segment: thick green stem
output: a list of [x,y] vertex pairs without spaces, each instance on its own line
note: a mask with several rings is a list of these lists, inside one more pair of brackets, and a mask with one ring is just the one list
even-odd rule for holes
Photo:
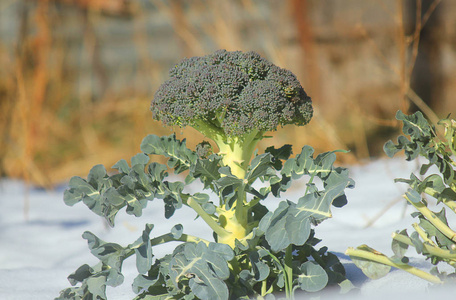
[[221,226],[229,233],[225,235],[218,235],[218,242],[227,244],[233,248],[235,247],[235,241],[236,239],[240,240],[244,238],[247,234],[247,224],[240,223],[235,214],[237,212],[233,209],[225,211],[219,213],[219,218]]
[[[232,175],[240,179],[245,179],[250,162],[258,141],[263,137],[263,133],[255,129],[248,133],[241,136],[227,136],[220,126],[221,120],[214,120],[211,122],[201,120],[197,120],[192,126],[207,137],[213,140],[217,145],[219,149],[219,155],[222,156],[222,164],[229,167]],[[202,213],[200,215],[200,210],[197,206],[193,207],[213,230],[218,236],[218,242],[227,244],[234,248],[235,239],[242,239],[249,233],[248,228],[248,219],[249,209],[246,205],[246,193],[244,189],[244,183],[236,191],[237,195],[236,204],[231,209],[226,211],[223,207],[225,204],[222,198],[218,209],[219,217],[219,224],[213,220],[213,218]],[[224,229],[220,231],[220,226]]]
[[368,251],[352,248],[348,248],[345,253],[345,254],[350,256],[375,262],[397,268],[405,271],[416,276],[435,284],[441,284],[443,283],[438,277],[404,263],[396,263],[390,260],[389,258],[382,254],[378,254]]
[[217,136],[213,139],[216,143],[219,148],[219,154],[223,157],[222,161],[225,166],[229,166],[232,174],[241,179],[244,178],[252,156],[255,150],[257,143],[261,139],[262,135],[258,131],[254,130],[247,135],[240,137],[231,137]]
[[255,129],[244,135],[237,137],[228,137],[217,124],[212,124],[209,122],[201,120],[196,120],[193,126],[195,129],[214,141],[217,145],[219,149],[219,154],[223,157],[222,161],[225,166],[230,166],[232,174],[242,179],[244,177],[257,143],[262,137],[262,133]]
[[422,213],[424,217],[436,227],[440,232],[453,241],[456,242],[456,232],[455,232],[450,228],[441,220],[430,210],[428,209],[426,205],[421,202],[415,203],[409,199],[406,195],[404,195],[405,199],[419,211]]

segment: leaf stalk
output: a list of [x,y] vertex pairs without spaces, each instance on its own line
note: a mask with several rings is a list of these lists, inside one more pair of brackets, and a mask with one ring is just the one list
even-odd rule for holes
[[404,198],[419,211],[421,212],[426,219],[430,222],[443,234],[447,237],[454,242],[456,242],[456,232],[455,232],[450,228],[431,211],[426,205],[421,202],[415,203],[409,199],[408,195],[404,195]]
[[351,257],[355,257],[372,261],[382,264],[400,269],[425,280],[435,284],[442,284],[443,282],[438,277],[404,263],[396,263],[390,260],[389,258],[382,254],[376,254],[368,251],[357,249],[351,247],[346,250],[345,254]]
[[191,197],[189,197],[187,201],[187,204],[204,220],[207,224],[217,235],[222,237],[226,236],[230,234],[230,232],[226,230],[215,221],[213,217],[212,217],[202,208],[198,202]]
[[[448,250],[444,249],[442,249],[431,244],[424,242],[426,243],[423,243],[424,250],[431,255],[451,260],[455,262],[456,262],[456,253],[452,253]],[[393,233],[392,238],[398,241],[406,244],[410,246],[415,246],[410,238],[406,236],[401,234]]]

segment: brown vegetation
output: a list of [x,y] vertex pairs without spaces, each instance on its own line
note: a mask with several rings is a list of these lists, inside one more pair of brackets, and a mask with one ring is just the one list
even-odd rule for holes
[[[350,163],[381,154],[381,145],[399,130],[393,116],[396,110],[422,110],[433,123],[438,118],[433,111],[444,117],[456,107],[449,99],[455,87],[447,63],[439,58],[444,54],[454,64],[455,31],[447,17],[456,14],[456,6],[449,1],[329,1],[294,0],[282,1],[262,1],[248,0],[226,1],[185,0],[113,1],[109,0],[87,1],[80,0],[38,1],[19,0],[0,3],[0,76],[0,172],[5,176],[23,179],[42,186],[48,186],[66,180],[72,175],[85,175],[94,164],[101,163],[111,167],[118,159],[130,157],[138,152],[141,139],[149,133],[169,134],[173,131],[152,120],[148,108],[155,89],[167,78],[167,69],[184,57],[207,54],[221,48],[229,50],[255,50],[275,63],[291,70],[298,76],[314,102],[316,112],[313,121],[304,128],[286,127],[265,142],[292,143],[297,148],[309,143],[319,152],[337,148],[353,150],[348,154],[339,155],[343,162]],[[431,48],[425,63],[440,61],[440,65],[431,64],[432,86],[440,86],[422,100],[415,88],[423,87],[423,81],[415,81],[421,74],[420,45],[435,41],[437,32],[440,49]],[[176,129],[184,137],[190,133],[189,147],[194,147],[196,131]]]

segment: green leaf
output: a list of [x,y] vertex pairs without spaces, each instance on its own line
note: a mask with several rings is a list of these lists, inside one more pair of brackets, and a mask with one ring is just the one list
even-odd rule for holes
[[182,201],[181,194],[184,187],[183,183],[181,182],[164,182],[162,188],[165,192],[164,193],[164,199],[163,197],[165,212],[165,218],[169,219],[174,214],[175,210],[181,208],[182,206]]
[[[395,256],[396,257],[400,259],[403,258],[409,246],[409,245],[399,241],[395,239],[392,239],[392,243],[391,247]],[[402,235],[408,237],[407,231],[405,229],[400,232],[397,232],[398,235]]]
[[299,269],[300,273],[298,276],[298,281],[301,289],[308,292],[316,292],[321,290],[327,285],[328,281],[328,276],[326,272],[320,265],[315,262],[311,261],[307,261],[301,265]]
[[229,167],[221,167],[219,170],[220,174],[222,174],[225,176],[220,177],[215,183],[218,189],[222,199],[224,199],[226,205],[225,209],[227,210],[231,208],[231,206],[235,199],[236,195],[236,190],[243,185],[243,180],[236,177],[236,176],[232,175]]
[[204,211],[210,215],[211,215],[215,214],[216,210],[216,206],[211,202],[209,201],[210,199],[209,195],[202,193],[196,193],[191,196],[191,198],[192,198],[198,202],[198,204],[200,204]]
[[419,155],[430,151],[431,146],[430,142],[434,135],[431,127],[420,111],[410,115],[406,115],[399,110],[396,115],[396,119],[403,122],[403,133],[411,137],[409,141],[405,136],[399,136],[397,145],[395,145],[390,141],[385,144],[384,149],[385,153],[390,157],[392,157],[398,152],[404,149],[407,160],[413,160]]
[[254,279],[254,275],[249,272],[249,270],[243,269],[245,270],[241,270],[241,271],[239,274],[240,283],[246,287],[250,290],[252,290],[254,285],[258,282]]
[[[425,217],[420,216],[420,220],[419,225],[426,233],[429,237],[435,237],[436,240],[441,247],[445,247],[451,251],[454,247],[454,242],[443,234],[429,221],[424,218]],[[435,213],[438,218],[445,224],[448,225],[448,223],[445,214],[445,210],[443,207],[442,209],[439,213]]]
[[83,284],[79,287],[69,288],[61,291],[59,299],[107,299],[106,294],[107,274],[109,274],[109,270],[103,269],[103,265],[104,264],[100,263],[93,267],[93,268],[86,265],[81,266],[81,267],[68,277],[71,284],[74,285],[79,281]]
[[146,154],[142,153],[139,153],[137,154],[131,158],[131,166],[133,167],[138,165],[139,166],[144,167],[149,162],[149,158]]
[[420,238],[419,234],[417,232],[413,232],[410,237],[413,244],[417,252],[417,253],[421,254],[423,251],[424,247],[423,243]]
[[196,193],[192,195],[192,198],[198,202],[199,204],[203,204],[207,203],[210,199],[209,195],[204,193]]
[[395,156],[394,155],[401,151],[403,147],[400,145],[396,145],[390,140],[384,144],[383,149],[387,156],[391,158]]
[[279,207],[274,212],[266,214],[260,222],[259,229],[265,232],[265,237],[273,252],[276,252],[284,249],[291,244],[298,245],[303,245],[309,237],[311,232],[311,218],[318,219],[319,215],[324,213],[316,204],[319,200],[312,197],[315,195],[309,195],[300,199],[297,205],[295,203],[283,201],[279,203]]
[[66,205],[72,206],[82,200],[86,197],[99,197],[99,192],[86,181],[80,177],[75,176],[70,179],[69,184],[69,188],[64,193],[64,201]]
[[92,295],[95,299],[101,298],[102,299],[107,299],[106,294],[106,286],[105,284],[107,280],[106,276],[99,274],[101,275],[97,275],[87,278],[86,282],[88,290]]
[[405,194],[410,201],[414,203],[420,203],[422,198],[421,197],[420,193],[412,189],[408,189],[408,190]]
[[[391,269],[391,267],[387,265],[382,264],[372,261],[352,256],[350,256],[351,259],[356,266],[361,269],[366,276],[372,279],[378,279],[383,277],[387,275]],[[365,245],[356,248],[361,250],[368,251],[377,255],[384,255],[379,253],[373,249]]]
[[126,160],[122,159],[121,160],[117,162],[114,166],[112,166],[113,169],[117,169],[120,173],[129,173],[130,169],[130,168]]
[[83,298],[84,292],[83,288],[79,287],[71,287],[73,288],[68,288],[61,291],[59,297],[58,297],[54,300],[70,300],[68,299],[75,300],[82,300]]
[[283,165],[282,160],[287,160],[290,156],[292,153],[292,145],[287,144],[277,149],[273,146],[271,146],[265,149],[265,153],[270,153],[273,157],[273,165],[276,170],[281,170]]
[[259,155],[257,156],[252,160],[247,173],[245,177],[247,180],[249,184],[251,184],[257,179],[260,177],[270,174],[275,174],[275,172],[273,168],[272,167],[272,155],[268,153],[264,153],[266,154]]
[[288,212],[289,204],[285,201],[280,201],[278,208],[274,212],[270,212],[265,215],[261,220],[259,224],[259,229],[266,234],[265,235],[267,241],[273,251],[278,251],[286,248],[290,244],[290,240],[286,234],[285,227],[286,219]]
[[177,290],[172,290],[173,284],[167,285],[167,277],[168,266],[170,255],[166,255],[163,259],[157,259],[154,264],[149,271],[147,275],[139,274],[134,280],[132,286],[134,292],[138,294],[142,291],[144,291],[143,293],[134,299],[153,299],[149,297],[153,297],[155,299],[164,299],[169,296],[176,294]]
[[253,275],[254,280],[258,282],[263,281],[267,279],[270,273],[270,269],[268,265],[266,264],[261,260],[262,256],[260,256],[259,251],[253,251],[249,252],[249,259],[252,266]]
[[[327,152],[320,154],[314,159],[313,156],[314,151],[312,147],[308,146],[304,146],[300,154],[298,154],[295,158],[291,158],[286,161],[281,172],[282,178],[280,181],[277,177],[271,176],[270,180],[271,186],[271,190],[276,197],[280,197],[280,192],[285,191],[290,185],[290,179],[298,179],[306,174],[312,178],[316,177],[322,180],[328,197],[333,198],[330,204],[334,203],[339,207],[344,205],[346,200],[344,192],[345,188],[354,188],[354,181],[349,178],[348,169],[333,166],[336,158],[335,151]],[[315,186],[312,182],[308,184],[309,187],[307,192],[311,193],[317,191]],[[340,187],[343,187],[341,191]]]
[[107,175],[106,169],[105,169],[103,165],[95,165],[90,171],[87,179],[88,183],[95,187],[95,188],[99,188],[98,187],[99,182],[103,182],[103,180]]
[[288,177],[292,177],[292,179],[298,179],[305,174],[309,174],[309,170],[314,170],[315,166],[313,158],[314,149],[311,147],[306,145],[302,149],[301,153],[296,156],[295,158],[291,158],[286,161],[282,170],[281,174]]
[[419,111],[411,115],[405,115],[403,112],[399,111],[396,114],[396,119],[403,122],[403,126],[402,131],[403,129],[404,134],[411,136],[413,138],[419,139],[425,136],[431,136],[432,130],[428,122],[424,117],[422,113]]
[[[77,177],[73,177],[69,183],[69,187],[64,194],[64,200],[67,205],[72,205],[81,201],[85,204],[95,213],[105,218],[110,226],[114,226],[115,217],[120,209],[126,206],[126,213],[135,215],[137,217],[142,215],[142,210],[146,207],[147,203],[155,198],[163,198],[176,196],[174,190],[168,187],[171,185],[163,179],[168,175],[166,172],[167,167],[157,163],[152,163],[145,167],[149,159],[147,155],[141,153],[132,158],[132,168],[129,167],[123,159],[114,165],[121,173],[108,176],[104,167],[100,165],[95,166],[89,173],[87,180]],[[178,203],[174,205],[174,209],[179,207],[179,197],[173,197]]]
[[385,145],[384,149],[387,154],[392,157],[396,153],[403,149],[405,152],[406,159],[410,161],[421,155],[429,160],[429,164],[424,165],[420,171],[422,175],[427,171],[431,165],[436,165],[443,176],[444,181],[448,186],[452,183],[455,177],[455,172],[451,157],[453,153],[447,149],[452,147],[451,140],[441,141],[435,134],[431,126],[420,112],[408,116],[399,111],[396,116],[397,119],[403,122],[403,130],[404,134],[409,136],[409,140],[404,136],[399,136],[397,145],[395,145],[390,141]]
[[346,279],[339,283],[340,289],[340,294],[345,294],[356,288],[352,283],[350,280]]
[[[284,249],[291,243],[295,245],[301,245],[305,243],[310,234],[310,222],[318,223],[331,216],[330,208],[334,200],[344,195],[345,188],[352,186],[353,182],[348,176],[348,172],[343,169],[332,169],[333,156],[321,156],[318,162],[320,166],[317,176],[325,176],[324,187],[324,191],[309,193],[299,199],[297,204],[290,202],[281,201],[274,213],[267,213],[260,222],[259,227],[265,233],[265,237],[274,252]],[[312,164],[315,170],[318,165]]]
[[135,293],[139,293],[143,290],[147,290],[148,289],[152,286],[159,280],[158,278],[154,278],[140,274],[134,279],[132,286],[133,290]]
[[178,239],[182,236],[183,232],[183,226],[181,224],[177,224],[171,229],[171,233],[173,237],[173,238]]
[[208,246],[208,251],[215,253],[218,255],[219,255],[225,259],[223,260],[230,261],[234,258],[234,253],[231,247],[225,244],[217,243],[210,243]]
[[233,187],[233,189],[235,189],[239,186],[243,184],[243,180],[238,178],[232,174],[230,168],[228,167],[223,167],[219,168],[219,173],[225,176],[220,177],[216,182],[217,186],[222,190],[228,187]]
[[151,224],[146,224],[145,230],[143,232],[141,237],[134,243],[128,247],[135,250],[136,258],[136,266],[139,273],[143,274],[149,271],[149,270],[152,265],[153,260],[152,247],[150,240],[150,233],[154,226]]
[[129,248],[124,248],[117,244],[104,242],[93,234],[89,232],[85,232],[82,237],[87,239],[89,247],[93,255],[97,257],[101,262],[92,267],[84,265],[79,268],[67,278],[73,286],[80,281],[82,286],[63,290],[58,299],[106,299],[106,286],[118,286],[123,282],[124,278],[121,272],[122,263]]
[[106,277],[106,285],[113,286],[118,286],[123,282],[124,278],[121,272],[122,264],[126,250],[125,248],[115,243],[109,243],[105,242],[94,235],[93,233],[87,231],[81,236],[88,241],[88,245],[90,250],[92,254],[96,257],[102,262],[103,266],[107,266],[99,274]]
[[175,286],[178,287],[178,283],[183,279],[189,280],[189,285],[193,293],[198,297],[202,299],[228,299],[229,292],[224,280],[228,279],[230,273],[225,255],[220,255],[219,251],[214,251],[208,248],[203,242],[197,244],[193,243],[186,243],[176,249],[170,262],[169,267],[169,274]]
[[223,157],[213,154],[206,159],[197,159],[195,163],[191,167],[191,175],[195,178],[199,178],[204,185],[205,189],[212,186],[213,182],[220,178],[219,168],[221,167],[220,161]]
[[76,271],[68,276],[68,279],[71,285],[75,285],[79,282],[83,282],[86,278],[90,277],[94,272],[94,271],[89,265],[85,264],[81,266],[76,270]]
[[190,168],[191,165],[195,162],[197,158],[197,154],[193,151],[187,148],[185,139],[181,141],[181,140],[176,139],[175,133],[167,137],[159,137],[155,135],[149,135],[144,138],[141,144],[141,151],[149,155],[153,154],[157,155],[161,155],[169,158],[168,162],[168,166],[174,169],[176,174],[180,173]]
[[[136,194],[134,188],[129,188],[127,180],[123,181],[124,185],[116,189],[117,197],[115,197],[112,193],[111,197],[115,199],[123,200],[127,207],[125,211],[129,214],[135,215],[136,217],[140,217],[142,214],[142,210],[146,207],[148,199],[143,195],[139,194],[141,193]],[[131,179],[131,177],[123,177],[126,178]],[[132,183],[133,187],[134,185],[133,181]]]

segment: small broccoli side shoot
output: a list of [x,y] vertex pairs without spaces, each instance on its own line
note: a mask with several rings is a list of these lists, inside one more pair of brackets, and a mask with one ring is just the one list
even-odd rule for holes
[[254,52],[246,52],[220,50],[207,56],[185,59],[170,70],[170,79],[160,86],[151,104],[151,109],[154,118],[161,121],[166,125],[191,126],[215,142],[219,149],[219,154],[223,156],[223,163],[231,168],[231,172],[239,178],[243,178],[258,141],[262,139],[265,133],[269,131],[274,131],[280,126],[291,124],[300,126],[309,123],[313,112],[311,101],[294,74],[271,63]]

